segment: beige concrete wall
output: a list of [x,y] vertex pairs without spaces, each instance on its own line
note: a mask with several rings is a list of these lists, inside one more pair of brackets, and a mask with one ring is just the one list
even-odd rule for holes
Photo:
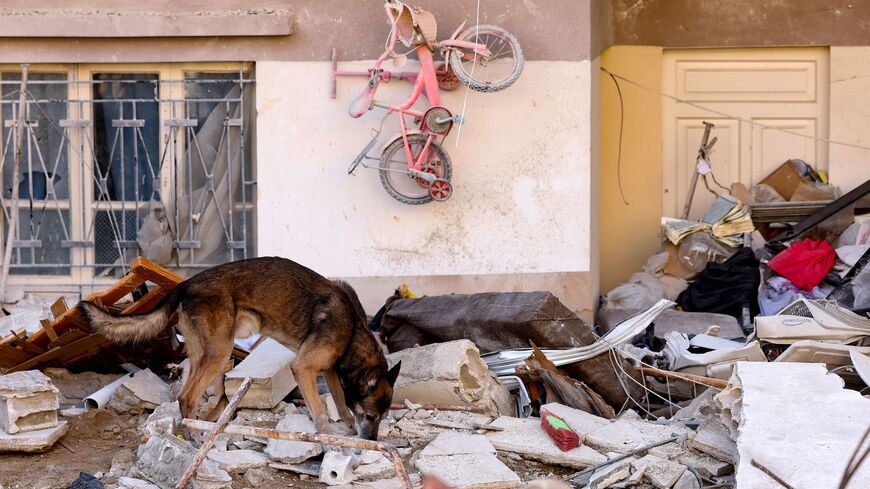
[[[376,310],[401,278],[422,277],[408,284],[424,293],[489,290],[545,289],[568,294],[563,298],[577,310],[591,310],[596,292],[593,279],[586,276],[595,269],[593,167],[592,62],[528,61],[520,79],[507,90],[494,94],[468,93],[465,125],[457,146],[455,129],[444,144],[453,161],[455,194],[451,202],[409,206],[395,201],[383,190],[376,170],[358,169],[355,177],[345,174],[348,164],[369,140],[370,129],[378,124],[383,112],[374,110],[359,120],[347,116],[347,105],[364,86],[364,79],[340,79],[337,100],[329,99],[329,63],[269,62],[257,63],[258,254],[287,256],[328,276],[350,278],[377,288],[360,291],[368,310]],[[378,99],[399,101],[408,95],[409,85],[393,81],[379,92]],[[442,104],[459,112],[464,104],[465,89],[444,94]],[[381,140],[386,142],[396,135],[397,120],[393,116]],[[343,69],[364,69],[368,63],[346,63]]]
[[[830,139],[862,146],[870,147],[870,69],[870,47],[830,47]],[[829,168],[831,181],[846,192],[870,178],[870,151],[836,144],[829,144],[830,157]]]
[[[662,128],[661,101],[659,96],[624,82],[620,82],[624,104],[624,119],[621,170],[621,181],[626,203],[620,194],[617,162],[620,118],[619,98],[614,83],[607,74],[602,72],[599,77],[600,89],[600,266],[601,292],[606,293],[640,269],[650,255],[659,251],[659,231],[662,202],[662,169],[661,148]],[[662,87],[662,49],[658,47],[628,46],[614,46],[602,52],[601,65],[609,70],[657,90]]]

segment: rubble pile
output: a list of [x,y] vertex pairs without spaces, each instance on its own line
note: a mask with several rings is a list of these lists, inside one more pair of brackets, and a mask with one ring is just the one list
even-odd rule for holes
[[[651,257],[642,270],[604,297],[597,325],[587,324],[549,292],[488,293],[415,298],[403,285],[369,324],[386,350],[389,367],[401,363],[390,410],[379,424],[378,442],[356,439],[325,383],[317,387],[327,410],[332,439],[318,432],[291,370],[296,354],[275,340],[256,336],[237,343],[232,357],[201,399],[197,420],[182,419],[177,398],[189,373],[189,362],[180,360],[178,334],[165,336],[148,363],[82,328],[76,310],[57,303],[49,316],[38,310],[6,321],[10,333],[0,343],[0,452],[49,452],[66,434],[89,413],[112,411],[134,426],[136,445],[119,445],[104,472],[76,474],[81,487],[174,489],[190,473],[193,488],[335,486],[344,489],[483,489],[588,487],[645,489],[834,487],[848,477],[853,487],[870,486],[870,469],[858,464],[870,413],[870,285],[870,180],[845,196],[802,162],[789,161],[753,189],[733,186],[730,195],[719,195],[700,220],[664,218],[662,252]],[[170,273],[139,259],[129,277],[96,296],[111,310],[145,312],[178,283]],[[129,302],[122,299],[145,278],[159,286]],[[795,214],[795,203],[813,202],[807,215]],[[101,437],[114,440],[122,428],[116,426]]]

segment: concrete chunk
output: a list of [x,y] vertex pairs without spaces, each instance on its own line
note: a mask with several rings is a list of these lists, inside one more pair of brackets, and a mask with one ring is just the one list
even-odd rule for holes
[[30,452],[30,453],[47,451],[68,431],[68,423],[65,421],[60,421],[55,427],[32,431],[22,432],[13,435],[0,430],[0,452]]
[[153,410],[161,405],[172,401],[169,385],[149,369],[144,369],[137,372],[118,387],[108,404],[109,408],[119,412],[141,413],[147,410]]
[[704,420],[699,427],[695,436],[690,443],[690,447],[694,449],[712,456],[722,461],[732,464],[736,464],[738,460],[738,453],[736,444],[729,436],[728,431],[716,417],[709,417]]
[[424,458],[438,456],[470,454],[485,453],[496,454],[496,450],[487,438],[482,435],[475,435],[450,431],[446,431],[441,433],[421,451],[419,457]]
[[119,486],[118,487],[122,489],[160,489],[160,487],[144,480],[127,477],[121,477],[118,481]]
[[250,388],[240,403],[240,407],[251,408],[270,409],[274,407],[298,385],[290,368],[293,361],[296,357],[296,353],[290,350],[271,338],[267,338],[258,346],[242,362],[229,372],[225,374],[225,391],[228,398],[232,397],[246,377],[251,377],[253,381]]
[[353,467],[353,460],[351,456],[344,455],[340,452],[334,451],[325,452],[321,466],[321,470],[319,480],[325,484],[333,486],[351,483],[355,479]]
[[580,438],[582,443],[586,435],[598,429],[611,423],[609,420],[586,412],[557,403],[549,403],[541,406],[541,411],[545,410],[563,419]]
[[387,458],[378,452],[379,457],[374,461],[370,463],[365,463],[354,469],[354,477],[360,480],[371,480],[382,479],[388,477],[395,476],[396,470],[394,465],[391,460]]
[[209,451],[208,458],[217,463],[220,468],[230,473],[242,473],[253,467],[259,467],[266,466],[270,460],[269,456],[257,451],[247,450],[217,451],[213,449]]
[[677,435],[687,435],[691,430],[681,425],[661,425],[648,422],[623,419],[619,419],[588,434],[584,444],[603,452],[611,452],[626,453],[643,446],[667,439]]
[[682,475],[672,488],[676,489],[700,489],[700,483],[693,473],[687,470]]
[[733,471],[733,466],[726,462],[721,461],[708,455],[689,450],[678,457],[677,461],[682,464],[695,469],[702,477],[709,478],[716,476],[721,476],[729,474]]
[[[728,386],[715,398],[722,408],[722,420],[734,429],[739,457],[736,467],[736,483],[738,488],[769,489],[782,487],[750,463],[753,459],[784,479],[787,483],[796,488],[817,488],[838,487],[844,468],[858,445],[870,419],[870,400],[853,390],[844,389],[843,378],[828,372],[825,364],[741,362],[737,364]],[[863,465],[850,480],[849,487],[861,488],[870,487],[870,471]]]
[[0,429],[9,434],[15,434],[19,432],[39,430],[58,426],[57,411],[59,407],[58,391],[52,384],[50,379],[39,371],[24,371],[0,376]]
[[402,361],[400,373],[395,385],[393,401],[400,403],[407,400],[417,403],[472,404],[484,405],[494,413],[508,414],[513,413],[515,409],[508,391],[489,370],[486,364],[480,357],[479,351],[472,341],[466,340],[458,340],[407,349],[390,354],[387,359],[390,366]]
[[567,452],[562,452],[541,428],[539,418],[517,418],[502,416],[490,424],[496,427],[503,428],[503,431],[490,432],[485,435],[497,450],[515,453],[527,459],[580,469],[599,464],[607,461],[607,457],[587,446],[582,445]]
[[678,463],[652,455],[647,455],[637,460],[632,462],[632,467],[638,471],[643,471],[644,478],[658,488],[663,489],[669,489],[676,483],[687,469],[686,467]]
[[489,453],[472,453],[474,454],[452,455],[420,458],[414,463],[418,470],[425,475],[434,475],[450,486],[457,489],[507,489],[518,487],[521,483],[521,479],[494,455]]
[[[296,441],[272,439],[268,439],[265,451],[272,459],[280,462],[290,464],[298,464],[322,453],[322,449],[320,445],[312,443]],[[296,432],[315,433],[316,429],[314,423],[307,415],[301,414],[289,414],[279,421],[276,429],[279,431]]]
[[626,459],[603,467],[593,472],[589,481],[589,489],[605,489],[626,479],[631,475],[631,465],[632,459]]
[[[169,489],[175,486],[196,455],[196,449],[192,446],[167,433],[158,433],[149,438],[147,442],[139,447],[137,455],[138,459],[133,468],[133,475],[139,478],[146,479],[163,489]],[[206,459],[199,467],[194,480],[194,487],[222,488],[231,489],[232,479],[227,472],[219,468],[215,462]]]

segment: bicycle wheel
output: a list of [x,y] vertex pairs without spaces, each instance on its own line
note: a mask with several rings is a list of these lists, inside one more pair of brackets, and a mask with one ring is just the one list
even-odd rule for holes
[[449,52],[450,65],[457,78],[464,84],[474,90],[484,92],[494,92],[502,90],[513,84],[519,76],[523,67],[524,59],[521,47],[514,36],[500,27],[488,25],[482,25],[465,30],[457,39],[486,45],[492,55],[489,59],[478,56],[472,51],[456,49]]
[[[409,174],[403,140],[400,137],[390,144],[383,152],[379,171],[381,183],[389,195],[403,203],[413,205],[425,204],[433,200],[429,193],[428,183]],[[449,181],[452,173],[452,166],[449,156],[439,143],[433,140],[429,147],[428,154],[424,160],[422,171],[433,174],[438,178]],[[410,134],[407,139],[415,162],[424,147],[428,137],[422,134]]]

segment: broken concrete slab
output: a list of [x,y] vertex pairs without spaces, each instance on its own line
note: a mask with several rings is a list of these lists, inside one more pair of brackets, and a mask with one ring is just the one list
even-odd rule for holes
[[[867,427],[867,421],[870,417],[870,401],[856,391],[844,389],[843,378],[828,372],[824,364],[772,363],[738,363],[727,388],[715,398],[722,408],[722,419],[736,434],[739,463],[736,467],[736,486],[757,489],[780,488],[778,484],[750,463],[753,459],[781,477],[793,487],[838,487],[843,471]],[[849,487],[870,487],[870,472],[863,467],[851,479]]]
[[159,430],[177,435],[178,430],[181,426],[182,417],[178,400],[172,402],[163,404],[157,407],[146,419],[144,431],[146,436],[150,436],[155,432]]
[[422,474],[436,476],[449,486],[459,489],[507,489],[518,487],[521,483],[521,479],[494,455],[490,453],[473,453],[458,455],[444,455],[417,459],[415,465]]
[[333,486],[347,484],[353,481],[355,478],[353,466],[353,458],[338,451],[327,451],[324,455],[321,465],[321,471],[318,479],[325,484]]
[[396,474],[395,466],[391,460],[383,456],[382,456],[372,463],[360,465],[353,471],[355,479],[362,480],[374,480],[386,478]]
[[127,477],[121,477],[118,481],[118,485],[119,489],[160,489],[160,487],[144,480]]
[[508,390],[487,367],[474,343],[468,340],[458,340],[408,349],[390,354],[387,358],[390,367],[402,360],[402,366],[394,387],[393,402],[401,402],[408,400],[418,403],[473,404],[486,406],[492,413],[508,414],[513,413],[515,409]]
[[147,410],[153,410],[161,405],[172,401],[170,393],[169,385],[149,369],[144,369],[137,372],[119,386],[108,403],[108,407],[118,412],[141,413]]
[[541,411],[547,411],[563,419],[580,438],[582,444],[587,434],[611,423],[610,420],[576,409],[557,403],[549,403],[541,406]]
[[643,446],[667,439],[677,435],[687,435],[692,431],[685,426],[677,424],[663,425],[642,421],[637,421],[626,419],[619,419],[593,431],[586,436],[585,444],[603,452],[611,452],[626,453]]
[[[197,451],[193,446],[167,433],[158,433],[149,438],[147,442],[139,447],[137,454],[138,458],[133,467],[133,473],[136,477],[145,479],[157,485],[162,489],[173,489],[195,456]],[[231,489],[232,478],[213,461],[206,459],[199,467],[194,480],[194,487],[205,487],[217,489]]]
[[527,459],[581,469],[608,461],[607,457],[587,446],[582,445],[566,452],[561,451],[541,428],[539,418],[517,418],[502,416],[490,424],[504,430],[491,432],[485,435],[497,450],[515,453]]
[[13,435],[19,432],[39,430],[56,427],[58,423],[57,418],[57,409],[59,408],[58,389],[54,387],[49,378],[40,372],[35,370],[18,372],[0,376],[0,429],[8,434]]
[[699,480],[691,472],[687,470],[682,475],[678,481],[674,484],[673,489],[700,489],[701,485]]
[[270,460],[269,456],[260,452],[249,450],[218,451],[213,449],[208,452],[208,458],[217,463],[220,468],[230,473],[242,473],[253,467],[262,467],[267,465]]
[[68,423],[65,421],[59,421],[55,427],[42,429],[33,431],[21,432],[13,435],[0,430],[0,452],[26,452],[33,453],[47,451],[68,431]]
[[672,420],[681,421],[685,421],[698,420],[710,415],[718,409],[715,404],[714,400],[714,396],[719,392],[714,389],[708,388],[692,400],[687,406],[677,411],[672,418]]
[[717,417],[707,417],[698,428],[695,436],[690,443],[690,447],[696,450],[710,455],[719,460],[735,465],[739,459],[736,443],[730,438],[728,430]]
[[688,444],[688,440],[681,438],[674,442],[669,443],[651,448],[646,452],[648,454],[671,460],[678,460],[679,457],[686,453],[689,449]]
[[631,463],[634,459],[627,459],[602,467],[593,472],[590,478],[588,485],[590,489],[605,489],[614,485],[628,478],[631,474]]
[[[279,462],[291,464],[295,464],[303,462],[323,452],[321,445],[305,442],[287,440],[269,439],[265,451],[271,458]],[[289,414],[279,421],[276,430],[281,431],[315,433],[316,429],[314,423],[307,415],[301,414]]]
[[701,476],[709,479],[715,476],[721,476],[729,474],[734,470],[732,465],[705,454],[697,452],[693,450],[688,450],[677,458],[678,462],[688,467],[693,468],[698,471]]
[[327,393],[320,396],[323,402],[326,407],[328,417],[331,422],[336,422],[341,421],[340,413],[337,406],[331,393]]
[[687,471],[687,467],[673,461],[652,455],[647,455],[637,460],[634,460],[631,464],[635,471],[643,471],[643,477],[656,487],[662,489],[669,489],[679,480],[683,473]]
[[419,457],[424,458],[439,456],[487,453],[496,454],[496,450],[486,436],[448,431],[441,433],[420,452]]
[[295,388],[297,384],[290,367],[297,354],[271,338],[267,338],[248,355],[243,361],[230,371],[225,374],[225,388],[227,397],[233,396],[245,378],[250,376],[253,381],[251,386],[241,402],[239,407],[267,409],[273,408]]
[[[403,486],[401,482],[398,478],[393,478],[374,481],[355,481],[355,483],[338,486],[333,486],[334,489],[403,489]],[[412,487],[417,488],[421,487],[421,476],[417,473],[410,473],[409,477]]]
[[[224,374],[233,369],[233,360],[229,357],[227,361],[220,370],[220,375],[207,387],[197,408],[197,416],[202,417],[209,417],[224,397],[225,393]],[[181,368],[181,376],[170,384],[170,392],[172,398],[178,398],[181,391],[190,373],[190,360],[185,358],[175,369]],[[177,371],[173,375],[177,375]]]

